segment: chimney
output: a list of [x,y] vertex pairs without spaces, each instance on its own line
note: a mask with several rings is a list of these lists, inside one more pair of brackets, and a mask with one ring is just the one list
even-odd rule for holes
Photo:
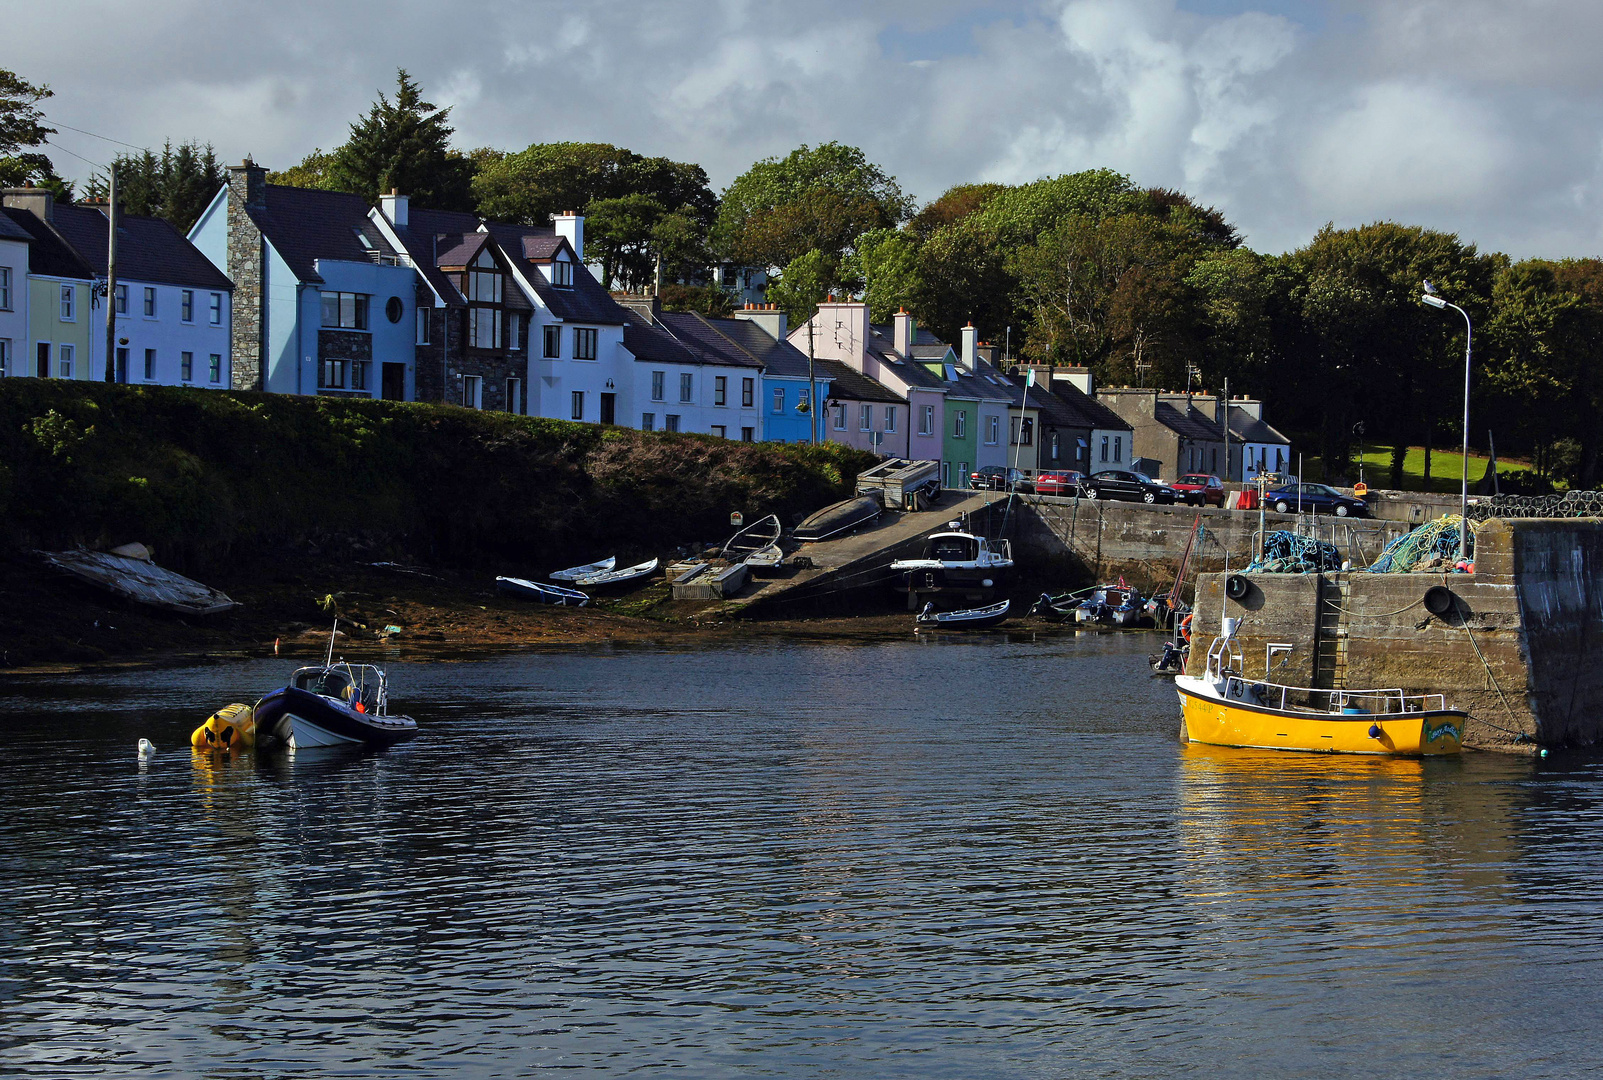
[[408,229],[409,215],[409,196],[399,194],[397,189],[393,188],[389,194],[380,197],[381,212],[395,228]]
[[1089,368],[1082,366],[1071,366],[1053,372],[1053,381],[1066,383],[1075,387],[1089,396],[1094,395],[1094,378]]
[[1261,421],[1263,416],[1263,404],[1261,400],[1242,397],[1232,402],[1232,407],[1238,409],[1253,419]]
[[974,373],[977,369],[977,354],[978,332],[971,322],[961,329],[960,367],[967,373]]
[[584,217],[575,210],[553,215],[553,224],[557,235],[567,239],[580,263],[584,263]]
[[910,350],[916,335],[916,325],[912,316],[903,307],[893,318],[893,342],[896,352],[905,358],[910,358],[911,354]]
[[786,340],[788,321],[785,313],[774,304],[747,304],[744,308],[735,312],[735,318],[750,322],[760,327],[764,332],[777,341]]
[[24,188],[7,188],[0,192],[0,203],[9,208],[28,211],[46,223],[53,221],[54,199],[53,193],[47,189],[32,187]]
[[661,296],[653,295],[649,296],[626,294],[614,294],[614,299],[618,304],[635,312],[654,324],[660,322],[661,308]]
[[229,167],[229,186],[243,205],[248,209],[265,210],[266,169],[256,164],[251,158],[247,157],[241,165]]

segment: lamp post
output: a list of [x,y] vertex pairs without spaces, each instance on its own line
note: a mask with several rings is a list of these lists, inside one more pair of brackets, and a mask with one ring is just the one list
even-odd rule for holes
[[1427,279],[1423,284],[1422,303],[1439,310],[1450,308],[1456,311],[1464,318],[1466,325],[1466,351],[1464,377],[1464,417],[1462,460],[1461,514],[1459,550],[1459,562],[1467,562],[1468,540],[1467,504],[1468,469],[1467,462],[1467,445],[1469,426],[1469,405],[1471,366],[1471,341],[1472,329],[1470,317],[1462,308],[1447,301],[1438,294],[1434,286]]

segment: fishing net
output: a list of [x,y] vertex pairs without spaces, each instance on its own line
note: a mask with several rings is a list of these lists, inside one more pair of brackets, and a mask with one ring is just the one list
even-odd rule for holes
[[1563,494],[1532,496],[1507,494],[1479,500],[1469,508],[1471,519],[1482,520],[1490,518],[1562,518],[1603,516],[1603,491],[1571,491]]
[[[1367,570],[1373,573],[1404,573],[1416,571],[1456,572],[1462,518],[1457,515],[1447,515],[1422,525],[1392,541]],[[1467,557],[1472,562],[1474,555],[1474,534],[1483,522],[1471,521]]]
[[1289,573],[1308,573],[1339,569],[1343,561],[1336,547],[1331,543],[1300,535],[1290,531],[1281,530],[1269,533],[1265,538],[1262,553],[1246,568],[1246,572]]

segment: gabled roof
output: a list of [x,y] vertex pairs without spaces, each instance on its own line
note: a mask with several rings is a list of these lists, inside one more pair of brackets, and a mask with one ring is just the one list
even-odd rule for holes
[[1223,435],[1221,428],[1193,407],[1188,407],[1184,412],[1168,402],[1158,401],[1154,415],[1157,421],[1184,438],[1196,441],[1222,441]]
[[0,239],[28,242],[32,240],[31,235],[20,226],[12,222],[9,216],[0,213]]
[[815,363],[815,372],[820,372],[831,381],[829,396],[839,400],[862,402],[905,403],[906,399],[883,385],[839,361],[817,359]]
[[762,361],[704,317],[694,312],[662,312],[658,320],[679,342],[704,356],[703,362],[760,369]]
[[523,236],[522,257],[534,261],[544,261],[554,259],[565,243],[565,238],[556,235],[554,231],[548,235],[536,234]]
[[1290,440],[1266,422],[1253,416],[1238,406],[1231,406],[1228,413],[1232,437],[1238,441],[1249,443],[1290,445]]
[[[625,311],[601,286],[582,263],[574,259],[573,286],[560,288],[551,284],[542,272],[534,268],[529,255],[525,254],[524,260],[529,269],[524,275],[541,300],[562,321],[603,325],[627,325]],[[487,229],[504,251],[511,253],[551,249],[553,257],[558,248],[567,246],[567,239],[555,236],[553,229],[485,222]]]
[[413,207],[409,209],[407,227],[391,226],[415,266],[438,296],[448,305],[458,305],[466,302],[449,275],[440,270],[441,237],[477,233],[481,222],[475,214]]
[[[232,290],[232,282],[170,223],[160,218],[137,216],[119,216],[117,266],[119,279],[148,282],[220,291]],[[107,276],[108,221],[105,212],[95,206],[57,205],[54,209],[54,226],[84,263],[99,277]]]
[[[948,388],[949,397],[1006,402],[1014,401],[1012,389],[988,362],[979,360],[973,372],[966,371],[961,365],[943,365],[941,376]],[[948,366],[954,378],[946,379]]]
[[0,213],[30,237],[29,252],[29,273],[77,279],[91,279],[95,276],[92,270],[56,231],[29,211],[12,208],[0,208]]
[[638,362],[680,365],[695,365],[704,363],[699,354],[693,352],[663,328],[654,324],[645,316],[629,308],[623,308],[626,320],[623,325],[623,344]]
[[1132,426],[1121,418],[1109,407],[1086,394],[1075,385],[1060,379],[1052,381],[1051,394],[1073,419],[1067,426],[1077,426],[1091,429],[1132,430]]
[[487,233],[470,232],[461,234],[446,234],[436,238],[437,253],[434,261],[440,268],[465,268],[475,259],[491,239]]
[[358,262],[372,262],[368,245],[382,253],[394,254],[368,218],[369,205],[361,196],[347,193],[274,185],[263,185],[265,208],[247,210],[251,218],[299,280],[310,283],[321,282],[314,265],[318,259]]
[[[763,365],[765,374],[784,377],[807,378],[808,362],[805,353],[786,340],[774,340],[757,323],[741,319],[707,319],[708,324],[736,343]],[[821,378],[815,359],[814,370],[815,378]]]

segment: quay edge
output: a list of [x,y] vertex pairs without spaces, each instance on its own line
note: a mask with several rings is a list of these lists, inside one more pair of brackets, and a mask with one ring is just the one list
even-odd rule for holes
[[[1492,521],[1477,531],[1474,574],[1333,572],[1321,574],[1247,574],[1248,590],[1239,600],[1225,597],[1226,573],[1205,573],[1199,580],[1190,671],[1201,671],[1208,645],[1225,616],[1241,619],[1237,633],[1249,676],[1261,673],[1268,644],[1291,645],[1288,661],[1273,674],[1274,681],[1319,688],[1402,687],[1411,692],[1445,694],[1450,705],[1470,712],[1467,748],[1529,754],[1545,747],[1588,746],[1603,742],[1603,519],[1517,519]],[[1451,593],[1451,604],[1440,616],[1426,610],[1425,593],[1438,585]]]

